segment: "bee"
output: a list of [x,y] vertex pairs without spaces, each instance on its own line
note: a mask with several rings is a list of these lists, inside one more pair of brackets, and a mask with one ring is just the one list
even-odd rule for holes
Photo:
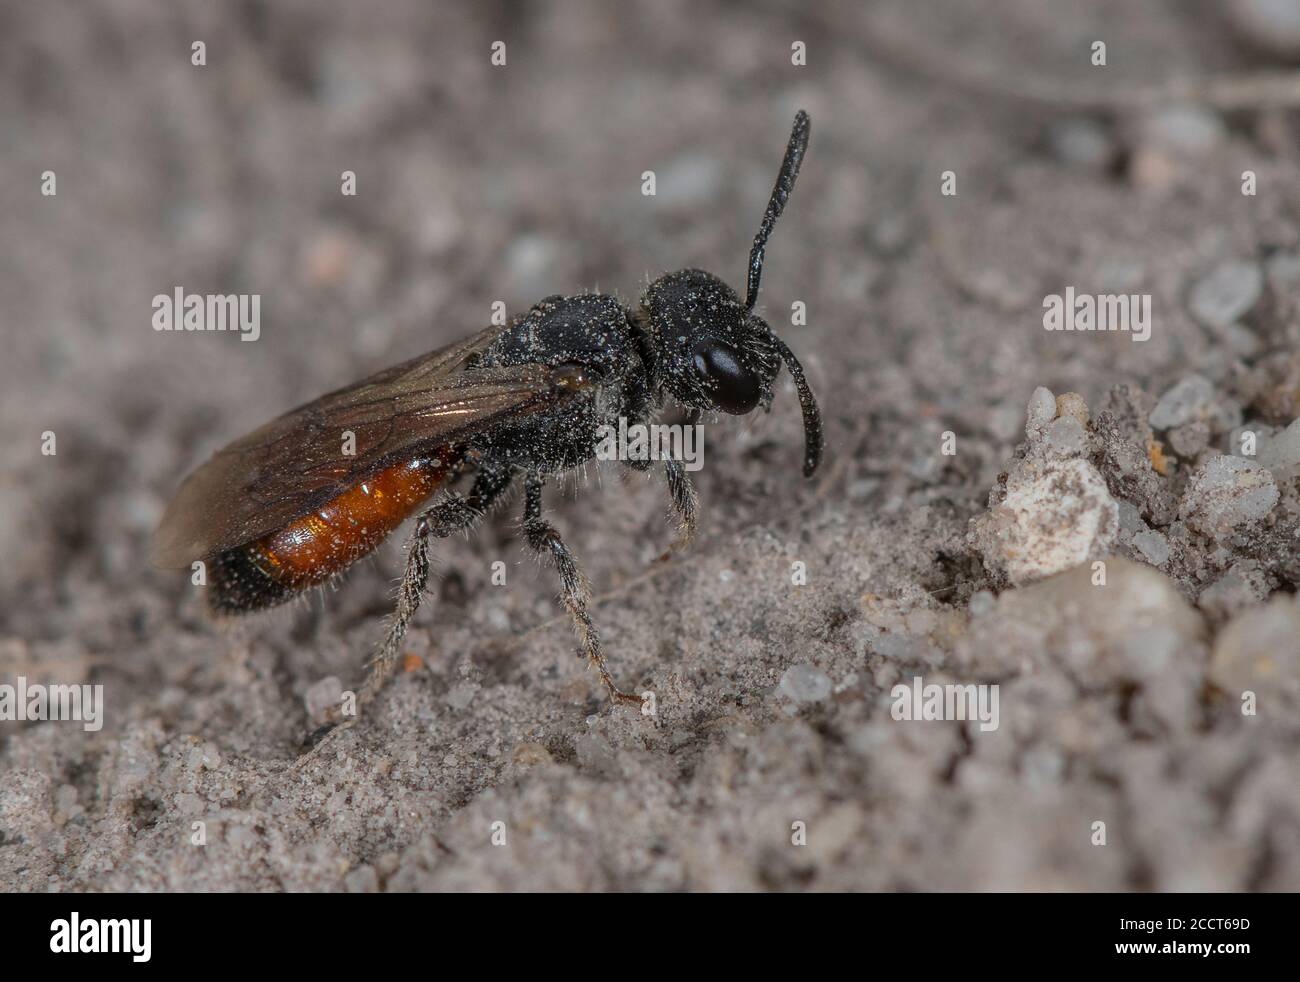
[[[392,671],[407,627],[419,608],[429,577],[429,541],[471,529],[516,482],[524,483],[523,537],[528,547],[553,565],[584,656],[614,701],[641,704],[639,698],[619,690],[606,664],[598,631],[589,614],[590,591],[575,559],[542,507],[545,482],[593,459],[603,426],[650,422],[671,399],[689,410],[743,415],[772,405],[774,381],[784,363],[799,394],[804,428],[803,474],[811,477],[823,453],[822,423],[817,403],[797,357],[755,311],[768,238],[793,189],[810,137],[810,117],[799,110],[749,258],[745,300],[720,278],[697,268],[667,273],[649,284],[636,310],[607,295],[549,296],[512,321],[401,364],[294,409],[220,450],[185,479],[167,508],[152,543],[152,561],[162,567],[206,566],[209,605],[217,614],[243,614],[270,608],[330,580],[371,551],[410,516],[417,514],[391,621],[365,687],[372,694]],[[679,525],[676,546],[688,544],[697,527],[697,495],[680,460],[661,455],[663,474]],[[627,461],[634,468],[648,469],[651,461]],[[355,453],[341,452],[349,434]],[[468,491],[452,490],[465,477]]]

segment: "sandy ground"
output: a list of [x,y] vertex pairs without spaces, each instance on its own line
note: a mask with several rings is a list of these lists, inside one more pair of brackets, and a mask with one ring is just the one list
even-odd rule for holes
[[[103,684],[105,724],[0,721],[0,887],[10,890],[753,890],[924,889],[1271,890],[1300,888],[1300,565],[1297,404],[1300,400],[1300,136],[1291,110],[1197,89],[1184,107],[1161,95],[1169,80],[1290,68],[1295,38],[1258,3],[756,4],[557,5],[279,2],[153,4],[110,0],[82,13],[61,5],[0,4],[1,264],[0,681]],[[555,581],[520,549],[517,499],[472,536],[438,547],[438,582],[408,641],[406,668],[356,722],[310,744],[323,698],[358,683],[381,632],[405,531],[328,595],[227,628],[212,624],[186,575],[149,569],[145,545],[180,477],[224,443],[298,402],[486,326],[495,299],[515,314],[546,294],[600,288],[633,301],[651,274],[702,265],[737,284],[795,108],[813,114],[813,139],[800,184],[769,248],[762,305],[807,367],[829,427],[825,468],[804,482],[798,401],[784,376],[771,415],[707,425],[701,535],[690,554],[656,563],[672,533],[661,480],[602,467],[550,496],[552,515],[592,578],[612,668],[624,684],[656,693],[656,716],[608,706],[554,601]],[[176,289],[261,295],[262,337],[155,333],[150,301]],[[1150,295],[1151,335],[1044,331],[1042,299],[1066,291]],[[895,720],[893,686],[924,682],[998,684],[1000,723]],[[357,196],[340,195],[342,171],[357,173]],[[1108,42],[1106,66],[1090,64],[1096,39]],[[789,325],[793,302],[806,303],[807,325]]]

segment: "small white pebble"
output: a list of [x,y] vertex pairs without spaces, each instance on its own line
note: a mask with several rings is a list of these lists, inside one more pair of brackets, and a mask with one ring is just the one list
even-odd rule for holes
[[1161,566],[1168,561],[1170,554],[1169,544],[1165,536],[1158,532],[1151,530],[1137,532],[1133,537],[1133,544],[1136,550],[1153,566]]
[[311,718],[318,719],[326,712],[340,703],[342,696],[342,687],[339,678],[331,675],[324,678],[311,685],[304,694],[304,702],[306,711]]
[[807,663],[798,663],[787,668],[778,686],[778,692],[796,703],[808,703],[822,701],[829,697],[832,691],[831,678],[815,666]]
[[1026,417],[1026,434],[1030,440],[1036,440],[1041,437],[1047,426],[1056,415],[1056,399],[1053,393],[1045,387],[1040,386],[1034,390],[1027,406]]

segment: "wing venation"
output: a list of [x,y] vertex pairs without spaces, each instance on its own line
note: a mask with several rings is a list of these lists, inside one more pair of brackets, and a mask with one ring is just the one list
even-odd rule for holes
[[[485,348],[502,329],[494,327],[460,343],[398,365],[290,411],[218,451],[185,480],[168,507],[154,539],[150,559],[161,567],[180,567],[246,543],[281,528],[393,462],[456,445],[518,414],[544,411],[573,389],[559,370],[536,365],[489,369],[465,367],[471,356]],[[346,433],[354,435],[355,455],[344,454]]]

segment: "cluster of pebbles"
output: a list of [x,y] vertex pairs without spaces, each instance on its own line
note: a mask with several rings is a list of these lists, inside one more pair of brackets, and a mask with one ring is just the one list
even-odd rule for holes
[[[1034,619],[1067,620],[1078,627],[1066,652],[1050,641],[1031,658],[1076,657],[1107,675],[1118,661],[1163,671],[1180,657],[1214,687],[1235,697],[1249,691],[1264,705],[1293,712],[1300,709],[1300,604],[1294,592],[1300,581],[1300,418],[1281,426],[1265,419],[1200,375],[1188,375],[1156,398],[1132,386],[1116,386],[1095,413],[1078,394],[1035,390],[1027,407],[1026,436],[991,492],[988,510],[973,521],[968,538],[988,569],[1008,585],[995,604],[1004,616],[1013,609]],[[1107,666],[1099,654],[1118,646],[1127,653]],[[1265,377],[1251,405],[1276,387]],[[1009,618],[996,617],[1000,630]]]

